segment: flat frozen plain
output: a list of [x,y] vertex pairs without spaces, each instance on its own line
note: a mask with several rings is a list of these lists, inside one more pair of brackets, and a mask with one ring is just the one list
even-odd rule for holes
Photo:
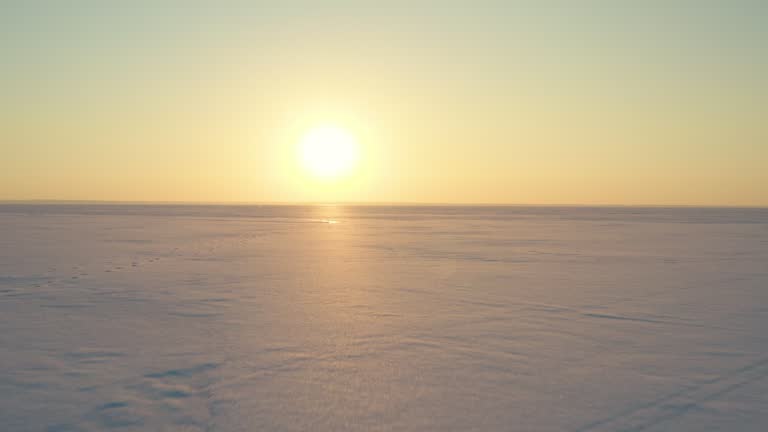
[[226,206],[54,205],[0,205],[0,431],[503,431],[766,431],[768,422],[768,209],[660,208]]

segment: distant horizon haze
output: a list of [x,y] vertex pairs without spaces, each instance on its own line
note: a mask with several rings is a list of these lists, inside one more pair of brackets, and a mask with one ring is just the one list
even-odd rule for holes
[[12,199],[8,200],[0,200],[0,205],[83,205],[88,206],[110,205],[181,206],[322,206],[379,207],[501,207],[535,208],[539,207],[566,208],[694,208],[753,209],[767,209],[768,205],[717,205],[695,204],[650,204],[578,203],[536,203],[452,202],[388,202],[366,201],[338,202],[331,201],[303,202],[295,201],[276,202],[222,201],[126,201],[104,200],[68,200],[46,199]]

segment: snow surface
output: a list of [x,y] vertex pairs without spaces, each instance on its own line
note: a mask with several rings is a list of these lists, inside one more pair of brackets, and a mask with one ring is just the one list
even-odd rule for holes
[[768,431],[768,209],[443,207],[7,205],[0,205],[0,431],[503,431]]

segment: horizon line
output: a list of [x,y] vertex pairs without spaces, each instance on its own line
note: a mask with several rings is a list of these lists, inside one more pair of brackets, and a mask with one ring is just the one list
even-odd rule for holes
[[0,205],[14,204],[39,205],[76,205],[80,204],[95,205],[149,205],[230,206],[356,206],[362,207],[367,206],[438,207],[567,207],[642,208],[719,208],[752,209],[768,209],[768,205],[737,205],[727,204],[723,205],[705,204],[635,204],[597,203],[593,204],[577,203],[496,203],[490,202],[484,203],[452,202],[424,202],[350,201],[303,201],[199,201],[121,200],[90,200],[34,199],[23,200],[15,199],[0,199]]

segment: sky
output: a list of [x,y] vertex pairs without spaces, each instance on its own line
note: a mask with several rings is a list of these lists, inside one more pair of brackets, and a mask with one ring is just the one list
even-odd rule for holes
[[[254,1],[4,1],[0,3],[0,200],[77,200],[223,202],[352,202],[768,206],[768,1],[546,1]],[[303,136],[318,126],[331,124],[357,139],[360,159],[347,175],[317,179],[301,165],[297,152]]]

